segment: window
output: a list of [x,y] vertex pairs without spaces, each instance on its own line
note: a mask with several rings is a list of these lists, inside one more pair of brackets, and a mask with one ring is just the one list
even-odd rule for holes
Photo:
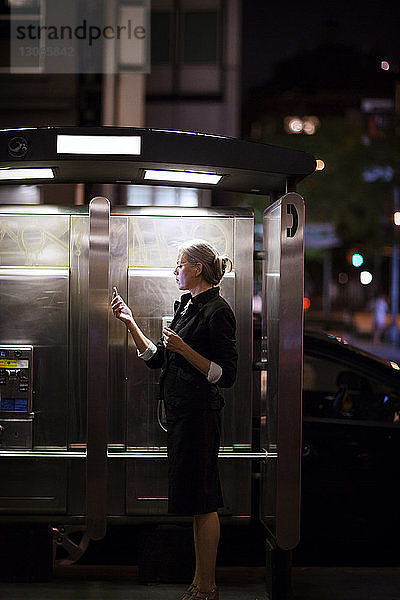
[[335,418],[340,419],[383,421],[391,423],[400,423],[400,394],[398,389],[393,389],[386,383],[377,379],[355,367],[329,358],[323,358],[307,355],[304,360],[304,379],[303,412],[305,417]]
[[184,64],[217,63],[219,56],[219,33],[218,12],[214,11],[194,11],[184,13],[183,18],[182,47],[182,59]]
[[151,12],[151,58],[152,68],[147,78],[147,92],[149,98],[166,97],[214,98],[220,99],[222,95],[223,83],[222,61],[223,53],[223,0],[208,0],[204,6],[199,2],[188,2],[177,0],[168,10],[160,5]]
[[151,60],[152,64],[159,65],[171,63],[172,57],[172,34],[171,30],[172,20],[172,13],[164,11],[166,12],[151,12]]

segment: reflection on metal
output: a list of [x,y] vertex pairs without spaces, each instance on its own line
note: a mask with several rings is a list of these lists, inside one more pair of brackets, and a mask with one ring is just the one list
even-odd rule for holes
[[[50,451],[24,450],[0,450],[0,458],[7,458],[24,459],[28,458],[39,459],[84,459],[88,456],[86,452],[77,452],[57,450]],[[141,450],[131,450],[120,452],[115,452],[108,450],[107,454],[108,458],[115,459],[122,459],[137,458],[141,459],[156,458],[167,458],[167,450]],[[278,456],[276,452],[263,451],[257,452],[219,452],[218,459],[228,459],[230,460],[243,459],[251,460],[274,459]]]
[[[111,458],[125,459],[133,458],[137,459],[154,458],[167,458],[167,451],[157,450],[158,451],[144,450],[130,450],[121,453],[113,452],[108,452],[108,456]],[[253,460],[257,460],[269,458],[276,458],[278,454],[265,451],[261,451],[259,452],[219,452],[218,457],[220,459],[224,459],[235,460],[240,459]]]
[[15,451],[7,450],[0,450],[0,458],[31,459],[85,459],[87,455],[86,452],[77,452],[58,450],[13,450]]
[[86,480],[87,532],[91,539],[102,539],[106,532],[107,508],[107,448],[108,426],[108,354],[109,250],[110,208],[108,200],[99,196],[91,201],[89,209],[90,226],[89,241],[89,304],[88,327],[88,372],[87,395],[87,451]]
[[41,267],[0,267],[0,276],[4,275],[9,276],[13,275],[31,277],[64,276],[69,277],[69,269],[62,267],[49,268]]
[[[195,213],[190,209],[180,208],[178,218],[174,208],[163,208],[162,215],[156,217],[145,214],[142,208],[130,207],[112,207],[111,233],[114,229],[115,215],[125,215],[129,237],[125,244],[129,247],[128,278],[126,283],[126,270],[120,268],[124,261],[121,253],[125,247],[123,227],[118,235],[121,252],[116,253],[112,250],[110,269],[112,282],[132,307],[139,324],[150,339],[157,341],[161,336],[162,316],[171,315],[174,301],[183,293],[178,290],[172,273],[175,266],[179,244],[188,239],[202,237],[214,243],[220,252],[232,257],[234,264],[234,271],[226,275],[221,282],[221,292],[235,311],[238,325],[237,335],[240,357],[239,375],[234,389],[224,391],[226,402],[222,444],[228,446],[234,443],[251,445],[251,402],[243,402],[240,398],[249,398],[251,393],[251,374],[252,338],[248,318],[251,313],[252,291],[252,265],[253,219],[250,210],[205,209]],[[157,389],[158,373],[150,370],[137,357],[132,341],[128,338],[128,346],[126,382],[128,431],[126,440],[128,449],[139,446],[145,448],[166,446],[165,432],[159,427],[157,417]],[[123,354],[126,337],[124,328],[118,323],[111,322],[113,339],[112,352],[115,357],[118,348],[120,359],[111,362],[110,380],[120,382],[125,374],[113,375],[125,361]],[[119,418],[123,427],[126,414],[122,405]],[[122,394],[115,393],[113,402],[118,402]]]
[[[304,201],[298,194],[290,193],[282,197],[264,212],[264,249],[266,256],[263,272],[263,324],[262,329],[264,353],[264,360],[268,358],[267,371],[262,373],[262,405],[261,410],[262,444],[268,451],[277,448],[278,459],[276,465],[269,463],[264,464],[264,482],[262,517],[268,526],[274,528],[278,545],[284,549],[294,548],[299,540],[300,516],[301,409],[303,313],[303,272],[304,250],[303,239],[304,217]],[[276,521],[271,523],[270,515],[276,515]]]
[[194,216],[192,209],[169,209],[163,208],[163,214],[156,217],[138,215],[138,211],[130,217],[129,267],[158,268],[175,268],[178,248],[184,242],[190,239],[199,238],[205,239],[214,244],[219,251],[233,258],[233,227],[235,219],[228,217],[226,210],[224,214],[208,214],[206,208]]
[[[173,267],[168,267],[164,269],[148,269],[138,268],[137,270],[131,269],[130,272],[130,276],[135,277],[169,277],[174,278],[173,271]],[[224,277],[235,277],[235,271],[230,272],[225,274]],[[0,271],[1,273],[1,268]]]
[[69,225],[69,215],[39,215],[33,214],[28,217],[27,212],[37,210],[38,207],[23,207],[28,209],[17,218],[12,218],[11,214],[15,212],[15,207],[8,207],[9,212],[7,216],[0,213],[0,252],[2,259],[2,266],[28,267],[32,266],[53,268],[69,266],[69,249],[68,245]]
[[[1,341],[9,345],[18,344],[33,345],[35,358],[34,391],[30,432],[24,431],[25,424],[17,425],[24,436],[24,445],[16,447],[8,442],[0,451],[3,468],[9,473],[13,464],[23,465],[18,494],[27,498],[25,504],[33,514],[44,512],[44,496],[56,498],[52,505],[58,513],[63,506],[72,519],[85,514],[85,471],[88,458],[88,518],[94,521],[91,535],[102,535],[105,518],[105,481],[115,482],[113,499],[109,501],[108,513],[122,516],[126,514],[152,514],[154,502],[126,503],[129,469],[142,480],[138,494],[142,498],[164,497],[166,492],[166,435],[157,421],[157,372],[149,370],[137,356],[131,340],[127,340],[125,329],[108,310],[109,290],[115,285],[132,306],[139,322],[148,336],[155,340],[160,337],[163,317],[172,313],[174,300],[180,296],[172,273],[179,243],[191,237],[205,237],[233,258],[234,270],[223,278],[220,291],[234,309],[238,322],[239,376],[234,388],[224,392],[226,403],[220,458],[222,483],[229,513],[251,515],[251,463],[266,458],[265,452],[252,452],[252,406],[248,400],[251,394],[252,334],[248,318],[251,313],[253,218],[249,209],[211,209],[162,208],[162,215],[155,216],[140,207],[113,207],[110,223],[110,246],[108,255],[106,230],[101,229],[107,219],[107,206],[102,204],[100,214],[91,208],[91,264],[89,268],[89,216],[87,207],[58,208],[45,206],[28,207],[24,215],[21,207],[0,207],[0,243]],[[28,468],[31,463],[49,465],[52,476],[48,481],[46,472]],[[10,502],[0,496],[0,511],[11,511]],[[159,490],[153,490],[150,473],[159,478]],[[43,485],[46,493],[30,493],[36,484]],[[106,374],[104,350],[108,353],[109,367],[108,387]],[[68,476],[59,477],[57,468],[68,468]],[[98,269],[103,269],[100,283],[95,280]],[[109,337],[107,341],[104,315],[108,319]],[[111,281],[105,282],[108,262]],[[17,496],[11,485],[8,496]],[[155,512],[166,514],[166,505]],[[127,467],[138,462],[142,467]],[[110,400],[106,400],[107,386]]]
[[[301,320],[297,299],[302,297],[302,251],[303,217],[302,199],[291,193],[269,208],[265,217],[265,249],[264,296],[267,300],[262,358],[268,370],[261,370],[261,415],[252,404],[252,336],[251,319],[253,287],[253,216],[250,210],[169,208],[113,207],[111,216],[105,198],[93,200],[88,216],[87,207],[65,209],[38,206],[35,213],[22,214],[11,207],[0,209],[0,290],[2,301],[0,334],[4,343],[34,346],[35,368],[31,432],[25,432],[25,447],[8,446],[0,450],[0,472],[6,484],[7,497],[0,495],[0,511],[47,515],[62,514],[71,519],[82,519],[86,509],[89,537],[96,539],[104,536],[107,517],[166,515],[167,468],[166,435],[157,421],[157,372],[147,369],[121,323],[108,310],[110,291],[114,284],[131,306],[138,322],[147,336],[156,341],[161,335],[163,319],[172,314],[174,302],[181,294],[172,275],[180,242],[198,236],[209,240],[233,259],[234,270],[223,278],[220,291],[236,312],[240,371],[234,388],[224,392],[226,402],[219,460],[225,502],[224,515],[251,517],[252,466],[261,462],[264,478],[262,520],[270,527],[282,549],[295,546],[298,535],[298,493],[300,483],[296,450],[299,437],[299,364],[301,352],[298,324]],[[260,449],[252,437],[252,424],[256,418],[261,424],[263,442]],[[16,466],[18,473],[18,485],[6,479]],[[107,480],[115,493],[107,501]]]

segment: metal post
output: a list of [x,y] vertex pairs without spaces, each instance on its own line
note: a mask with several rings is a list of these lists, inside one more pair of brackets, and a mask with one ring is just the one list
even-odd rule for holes
[[91,539],[102,539],[106,533],[107,517],[107,446],[108,424],[108,327],[109,281],[109,239],[110,205],[106,198],[96,197],[90,203],[89,210],[90,226],[89,249],[89,304],[88,327],[88,373],[87,396],[87,453],[86,476],[86,507],[87,533]]
[[[391,273],[391,314],[390,337],[390,341],[392,345],[398,345],[399,337],[399,331],[397,325],[397,317],[399,310],[399,245],[396,238],[393,243],[392,250]],[[399,188],[395,185],[393,189],[393,213],[399,210]]]

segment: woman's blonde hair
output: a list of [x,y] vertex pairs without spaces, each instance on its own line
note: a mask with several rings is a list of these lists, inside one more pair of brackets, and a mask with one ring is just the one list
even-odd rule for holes
[[178,249],[179,254],[185,254],[187,261],[191,264],[202,263],[202,276],[206,281],[212,285],[216,285],[219,283],[226,271],[228,272],[232,270],[233,264],[230,258],[226,255],[220,255],[215,247],[210,243],[202,239],[192,239],[182,244]]

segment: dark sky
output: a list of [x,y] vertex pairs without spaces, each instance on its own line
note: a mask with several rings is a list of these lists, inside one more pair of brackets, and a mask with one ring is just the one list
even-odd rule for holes
[[339,0],[314,2],[300,1],[296,3],[286,1],[256,0],[243,0],[243,56],[243,82],[245,89],[264,84],[272,74],[274,66],[277,62],[291,56],[302,50],[309,50],[331,37],[337,42],[356,45],[360,50],[376,53],[378,57],[393,57],[400,66],[400,1],[384,0],[347,1]]

